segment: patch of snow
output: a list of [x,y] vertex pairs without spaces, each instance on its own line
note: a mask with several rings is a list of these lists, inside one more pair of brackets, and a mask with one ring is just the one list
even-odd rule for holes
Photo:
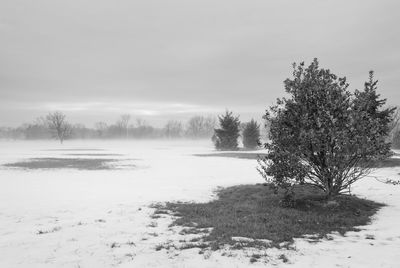
[[[223,249],[215,252],[194,248],[183,250],[169,249],[155,250],[158,246],[169,242],[173,245],[178,241],[187,241],[200,235],[180,235],[181,228],[170,227],[172,216],[162,215],[158,218],[151,218],[154,210],[150,205],[157,202],[176,201],[187,201],[206,202],[215,197],[212,193],[214,189],[240,184],[251,184],[264,182],[256,170],[257,162],[246,159],[218,157],[197,157],[192,154],[209,154],[214,152],[211,141],[67,141],[62,145],[52,142],[32,142],[26,141],[6,142],[0,141],[0,165],[38,157],[66,157],[67,149],[79,149],[79,153],[95,158],[96,150],[101,154],[117,154],[118,160],[139,159],[141,168],[135,169],[101,170],[92,171],[67,169],[62,170],[22,170],[0,167],[0,267],[263,267],[267,266],[290,267],[397,267],[400,248],[400,187],[381,183],[374,178],[399,180],[400,168],[380,169],[353,187],[353,193],[388,205],[379,211],[371,225],[364,226],[360,232],[348,232],[345,237],[333,233],[319,243],[311,243],[304,239],[296,239],[294,246],[296,250],[278,249],[274,248],[263,250],[250,249],[238,250]],[[250,263],[249,259],[255,253],[263,256],[258,262]],[[283,254],[290,260],[285,263],[279,258]]]

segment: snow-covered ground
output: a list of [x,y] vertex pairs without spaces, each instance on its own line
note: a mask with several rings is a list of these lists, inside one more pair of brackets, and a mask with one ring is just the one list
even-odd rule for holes
[[[213,153],[212,144],[208,141],[67,141],[63,146],[53,142],[10,142],[0,141],[0,165],[36,157],[78,157],[65,155],[69,153],[89,154],[81,157],[106,158],[117,158],[136,166],[109,170],[78,170],[72,169],[28,170],[0,167],[0,267],[222,267],[264,267],[268,265],[281,267],[400,267],[400,187],[380,183],[372,176],[399,180],[400,168],[388,168],[379,170],[354,187],[354,192],[370,199],[383,202],[389,205],[379,211],[371,225],[365,226],[361,232],[350,232],[344,237],[333,234],[331,240],[325,240],[319,243],[311,243],[299,238],[295,243],[296,249],[292,251],[271,249],[265,251],[267,261],[250,264],[248,256],[252,252],[232,251],[209,252],[198,254],[199,249],[177,250],[156,250],[157,246],[168,241],[177,242],[183,238],[178,230],[168,228],[169,218],[151,219],[153,210],[148,206],[152,203],[175,200],[186,201],[206,201],[212,199],[215,188],[240,184],[263,183],[256,169],[257,161],[245,159],[217,157],[199,157],[192,154]],[[276,257],[283,253],[288,257],[289,263],[280,262]],[[92,154],[122,154],[114,156],[96,156]],[[82,149],[77,151],[53,150],[53,149]],[[97,152],[91,149],[104,149]]]

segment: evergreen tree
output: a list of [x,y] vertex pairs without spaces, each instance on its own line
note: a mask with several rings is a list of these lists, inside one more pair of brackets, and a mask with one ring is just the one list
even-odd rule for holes
[[370,78],[363,91],[357,91],[353,94],[347,89],[349,85],[344,78],[339,78],[328,70],[320,68],[316,58],[307,69],[302,62],[298,67],[294,63],[293,79],[285,79],[285,88],[289,97],[278,101],[277,105],[270,108],[264,117],[270,122],[270,142],[264,145],[268,152],[265,158],[259,160],[260,165],[259,170],[264,178],[275,187],[282,187],[287,190],[286,194],[291,194],[292,185],[305,183],[312,185],[323,190],[328,198],[333,197],[349,189],[352,184],[369,173],[375,161],[387,157],[390,153],[390,143],[385,141],[389,131],[389,125],[394,109],[384,109],[385,100],[380,99],[376,91],[377,81],[373,81],[373,73],[370,73]]
[[243,139],[243,146],[248,149],[254,149],[258,147],[260,143],[260,127],[256,121],[252,119],[251,121],[245,124],[242,135]]
[[238,142],[237,140],[239,136],[239,128],[240,124],[239,117],[234,117],[232,112],[226,111],[225,115],[218,116],[220,128],[214,130],[214,134],[213,139],[216,149],[221,150],[238,150]]

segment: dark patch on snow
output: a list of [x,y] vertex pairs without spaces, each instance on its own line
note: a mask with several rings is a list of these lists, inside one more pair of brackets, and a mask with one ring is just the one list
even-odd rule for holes
[[229,152],[223,152],[225,153],[220,153],[202,154],[194,154],[194,156],[205,157],[227,157],[232,158],[249,159],[253,159],[253,160],[257,159],[266,155],[265,153],[247,153]]
[[[116,159],[104,158],[33,158],[28,160],[14,163],[5,164],[4,166],[9,167],[27,169],[60,169],[65,168],[69,169],[90,170],[103,170],[118,169],[118,166],[111,165],[120,161]],[[135,167],[134,165],[130,165],[130,167]],[[126,167],[126,165],[123,166]]]
[[125,156],[122,154],[117,154],[111,153],[107,154],[106,152],[105,154],[99,153],[100,154],[92,153],[68,153],[63,155],[74,156],[89,156],[87,157],[92,156]]
[[41,150],[44,151],[105,151],[104,149],[90,148],[64,148],[62,149],[51,149]]

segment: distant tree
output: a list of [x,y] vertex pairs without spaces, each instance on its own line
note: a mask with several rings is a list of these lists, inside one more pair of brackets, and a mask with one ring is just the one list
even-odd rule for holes
[[254,149],[260,146],[260,127],[259,125],[256,121],[252,119],[251,121],[245,124],[242,134],[243,142],[243,146],[248,149]]
[[398,129],[392,134],[392,138],[391,145],[392,143],[392,148],[396,149],[400,149],[400,130]]
[[26,138],[25,128],[24,126],[20,126],[16,128],[12,128],[11,131],[10,135],[13,140],[23,139]]
[[271,124],[270,121],[265,119],[265,116],[264,118],[264,127],[262,129],[262,135],[261,133],[262,138],[266,140],[267,139],[269,138],[270,128]]
[[49,113],[46,117],[47,124],[50,130],[53,132],[54,136],[58,138],[61,144],[71,133],[71,126],[66,120],[66,115],[61,112],[57,111],[55,112]]
[[106,132],[108,127],[107,124],[108,123],[102,122],[96,122],[94,126],[95,128],[96,133],[99,138],[101,138],[105,137]]
[[389,125],[389,130],[390,132],[394,132],[400,129],[400,106],[396,106],[398,107],[392,107],[392,109],[395,109],[394,113],[392,115],[392,119]]
[[4,139],[8,139],[12,136],[10,134],[11,132],[11,128],[7,127],[0,127],[0,138]]
[[71,126],[71,138],[78,139],[85,139],[92,138],[96,136],[94,130],[86,127],[85,125],[81,124],[75,124]]
[[178,121],[173,120],[169,120],[171,121],[168,121],[164,128],[164,135],[168,138],[176,138],[181,137],[183,130],[182,123]]
[[129,134],[129,122],[131,118],[132,117],[128,114],[122,114],[119,119],[116,124],[116,125],[120,130],[121,136],[125,136],[125,138],[128,138]]
[[28,123],[30,124],[25,125],[24,130],[26,139],[43,139],[50,138],[51,136],[47,124],[46,119],[42,117],[38,117],[40,118],[35,119],[33,123]]
[[186,131],[186,136],[193,138],[208,138],[212,136],[216,123],[216,121],[214,117],[210,116],[206,117],[202,116],[195,116],[191,118],[190,118],[187,124]]
[[398,149],[400,148],[400,107],[397,107],[395,111],[392,116],[392,120],[390,124],[389,125],[389,140],[391,141],[392,145],[393,148]]
[[146,122],[146,120],[140,118],[136,118],[135,123],[135,127],[138,128],[146,126],[150,125]]
[[390,143],[386,142],[393,109],[384,109],[385,100],[380,99],[376,91],[377,80],[375,82],[371,71],[369,81],[365,83],[364,91],[356,91],[353,95],[348,89],[348,84],[345,78],[339,78],[328,70],[319,68],[317,58],[306,68],[302,62],[299,66],[294,64],[293,78],[285,80],[284,84],[288,97],[280,100],[266,112],[265,118],[270,122],[270,142],[264,145],[268,152],[266,157],[259,160],[260,166],[259,170],[264,178],[275,187],[285,188],[287,196],[293,195],[292,187],[297,184],[308,184],[321,189],[325,192],[327,198],[332,198],[349,189],[352,184],[369,173],[375,161],[386,158],[390,153]]
[[204,124],[203,131],[201,136],[205,138],[209,138],[213,135],[214,131],[215,128],[217,124],[216,119],[214,116],[206,116],[204,120]]
[[220,128],[215,130],[214,134],[213,139],[216,149],[221,150],[238,150],[238,140],[240,129],[240,122],[239,117],[234,117],[232,112],[226,111],[225,115],[218,116],[219,120]]
[[153,134],[154,130],[154,128],[147,123],[146,120],[139,118],[138,117],[135,121],[135,124],[131,125],[131,128],[132,136],[136,138],[151,138]]

